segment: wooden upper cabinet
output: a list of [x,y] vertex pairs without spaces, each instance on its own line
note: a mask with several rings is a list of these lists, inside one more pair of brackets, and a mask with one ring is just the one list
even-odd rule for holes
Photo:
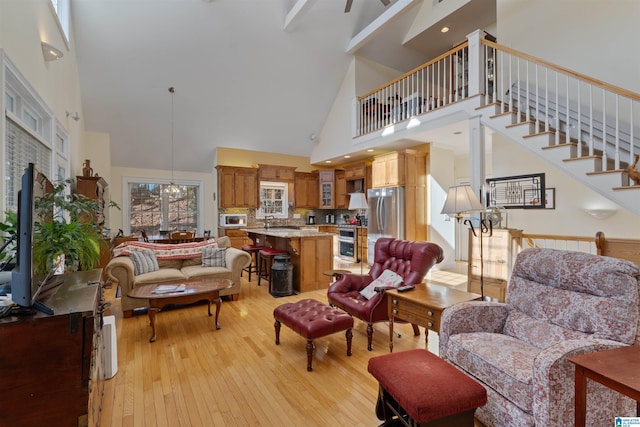
[[335,204],[335,172],[332,170],[319,170],[320,192],[320,204],[319,208],[324,209],[333,209]]
[[260,181],[279,181],[294,182],[295,178],[295,171],[296,167],[283,166],[260,164],[258,169]]
[[349,198],[347,190],[347,183],[345,171],[335,171],[335,203],[334,205],[336,209],[347,209],[349,204]]
[[258,173],[256,169],[250,168],[223,166],[215,166],[218,171],[218,202],[219,208],[258,208]]
[[344,166],[344,170],[345,174],[345,179],[348,180],[365,179],[366,173],[366,164],[364,162],[356,164]]
[[307,172],[295,172],[294,193],[294,204],[295,208],[302,208],[317,209],[319,206],[319,177],[317,172],[305,173]]
[[377,188],[391,186],[401,186],[405,185],[404,173],[405,167],[405,156],[403,152],[393,152],[374,157],[372,165],[372,187]]
[[258,206],[258,195],[259,191],[258,189],[257,170],[250,168],[236,170],[235,176],[235,201],[236,207],[257,208]]

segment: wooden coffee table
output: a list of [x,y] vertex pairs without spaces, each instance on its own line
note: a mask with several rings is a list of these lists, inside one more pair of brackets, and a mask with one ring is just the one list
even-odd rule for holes
[[[195,279],[173,282],[145,285],[134,288],[128,295],[130,298],[147,299],[149,304],[149,308],[148,312],[152,331],[152,335],[149,341],[156,342],[156,330],[155,325],[156,313],[166,306],[172,304],[188,304],[204,300],[208,301],[208,315],[211,316],[211,304],[213,301],[216,305],[215,319],[216,329],[221,329],[218,320],[221,303],[219,292],[232,286],[233,282],[229,279],[207,278]],[[178,285],[185,284],[185,290],[180,292],[166,293],[157,294],[153,292],[158,286],[165,285]]]
[[458,290],[441,285],[420,283],[415,285],[415,289],[404,292],[399,292],[395,289],[386,291],[388,295],[389,335],[390,339],[389,348],[393,352],[393,334],[394,318],[407,322],[425,327],[425,344],[428,349],[428,329],[439,333],[442,312],[448,307],[459,302],[481,300],[481,295]]

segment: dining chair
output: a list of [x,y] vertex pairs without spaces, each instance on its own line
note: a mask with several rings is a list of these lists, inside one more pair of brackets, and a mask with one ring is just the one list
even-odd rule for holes
[[170,238],[171,243],[184,243],[193,242],[195,237],[193,232],[183,231],[177,231],[179,232],[175,232],[171,233]]

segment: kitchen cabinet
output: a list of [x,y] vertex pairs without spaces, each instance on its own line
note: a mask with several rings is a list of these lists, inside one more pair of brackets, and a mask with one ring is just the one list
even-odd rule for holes
[[335,209],[347,209],[349,204],[349,198],[347,190],[347,184],[345,171],[335,171],[335,203],[334,205]]
[[335,204],[335,172],[332,170],[323,170],[319,171],[320,193],[320,209],[333,209]]
[[[480,279],[481,275],[480,242],[482,238],[482,250],[484,286],[484,295],[501,301],[505,300],[507,285],[510,277],[513,264],[521,246],[522,230],[512,229],[494,229],[491,236],[485,233],[476,237],[469,229],[468,286],[468,292],[481,294]],[[480,234],[478,230],[475,231]]]
[[218,236],[228,236],[229,238],[231,247],[238,249],[242,249],[242,246],[252,244],[252,242],[245,230],[233,228],[218,227]]
[[300,208],[315,209],[319,208],[320,201],[319,192],[319,176],[317,172],[295,172],[294,193],[294,208]]
[[304,292],[321,289],[327,289],[328,279],[322,272],[333,269],[333,235],[319,232],[301,234],[299,230],[248,229],[249,235],[260,242],[260,244],[285,251],[290,255],[290,260],[293,267],[293,287],[298,292]]
[[258,208],[258,173],[256,169],[252,168],[221,166],[215,166],[218,171],[218,204],[219,208]]
[[393,186],[403,186],[405,183],[404,177],[405,165],[405,152],[392,152],[383,155],[375,156],[372,165],[372,187],[377,188]]
[[295,171],[296,167],[282,166],[274,165],[258,164],[259,178],[260,181],[279,181],[294,182],[295,178]]
[[348,165],[344,167],[345,177],[346,180],[351,180],[364,179],[366,175],[366,170],[367,168],[366,163],[362,162],[363,163],[352,164],[354,165]]

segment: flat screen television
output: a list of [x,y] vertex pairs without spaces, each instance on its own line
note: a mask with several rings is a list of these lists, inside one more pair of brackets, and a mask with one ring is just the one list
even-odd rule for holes
[[53,192],[53,185],[46,176],[37,169],[33,163],[29,163],[22,177],[21,188],[18,193],[18,212],[17,233],[16,264],[11,276],[11,293],[13,302],[22,307],[31,307],[52,315],[52,310],[41,303],[37,298],[52,275],[53,270],[43,279],[38,279],[35,273],[33,259],[34,236],[36,232],[36,221],[51,220],[53,213],[46,215],[50,218],[38,218],[35,211],[35,200],[40,197]]

